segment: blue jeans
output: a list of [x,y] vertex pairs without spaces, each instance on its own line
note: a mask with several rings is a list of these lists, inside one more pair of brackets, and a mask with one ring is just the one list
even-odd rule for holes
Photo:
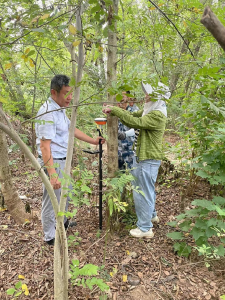
[[155,183],[157,178],[158,172],[161,162],[160,160],[154,160],[152,159],[140,161],[139,164],[136,160],[136,157],[134,157],[133,162],[133,167],[132,174],[135,178],[132,184],[144,193],[144,195],[133,190],[133,195],[136,213],[138,219],[137,226],[141,231],[146,232],[153,227],[151,220],[153,218],[157,215],[155,208],[156,195],[155,190]]

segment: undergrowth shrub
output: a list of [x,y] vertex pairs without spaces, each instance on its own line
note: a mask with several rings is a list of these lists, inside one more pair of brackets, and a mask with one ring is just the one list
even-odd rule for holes
[[[191,202],[192,208],[184,213],[177,216],[175,221],[167,223],[169,225],[176,228],[178,230],[167,234],[170,239],[182,241],[174,243],[174,249],[178,255],[188,257],[192,250],[192,248],[197,249],[199,253],[199,255],[203,255],[208,257],[211,256],[218,258],[224,256],[225,252],[225,221],[224,223],[225,215],[225,198],[216,196],[211,200],[213,201],[203,199],[201,200],[197,199]],[[194,244],[191,242],[194,241]]]

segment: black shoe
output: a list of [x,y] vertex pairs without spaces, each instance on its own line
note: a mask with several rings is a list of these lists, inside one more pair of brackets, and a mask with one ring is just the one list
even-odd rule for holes
[[55,238],[52,239],[48,241],[45,242],[49,245],[54,245],[55,241]]
[[64,224],[65,229],[68,229],[69,227],[73,227],[77,225],[77,222],[75,221],[71,222],[70,223],[68,219]]

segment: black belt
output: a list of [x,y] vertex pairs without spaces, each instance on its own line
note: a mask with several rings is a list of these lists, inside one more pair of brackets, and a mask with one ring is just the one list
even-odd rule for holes
[[[66,160],[66,157],[62,158],[53,158],[53,160]],[[38,155],[38,158],[42,159],[42,156],[40,155]]]

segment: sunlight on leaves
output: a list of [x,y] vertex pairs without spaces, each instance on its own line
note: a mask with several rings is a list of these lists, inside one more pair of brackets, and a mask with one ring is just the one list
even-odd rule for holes
[[81,42],[80,39],[79,41],[75,41],[72,43],[74,47],[78,46]]
[[76,27],[70,24],[69,27],[68,27],[71,34],[75,35],[77,31]]
[[7,63],[9,64],[5,64],[5,70],[10,69],[12,67],[12,63]]
[[39,19],[43,19],[43,20],[47,19],[50,15],[51,14],[45,14]]
[[32,59],[29,59],[30,66],[33,67],[35,66],[34,63]]
[[0,102],[5,103],[7,103],[7,100],[1,96],[0,97]]
[[25,50],[25,54],[28,54],[30,52],[30,48],[28,48]]

